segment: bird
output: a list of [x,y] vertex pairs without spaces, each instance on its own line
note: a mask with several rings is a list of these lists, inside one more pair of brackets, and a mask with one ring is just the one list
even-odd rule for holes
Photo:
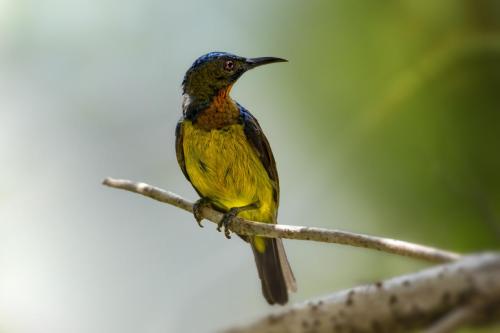
[[[276,163],[269,143],[257,119],[246,109],[230,97],[230,92],[234,84],[245,72],[263,65],[288,61],[282,58],[270,57],[247,58],[224,52],[210,52],[198,58],[187,71],[182,82],[182,115],[176,127],[175,144],[177,161],[185,177],[192,185],[201,198],[193,205],[193,215],[201,228],[203,217],[202,210],[207,206],[223,213],[223,217],[217,228],[219,232],[223,226],[226,237],[230,239],[228,225],[236,216],[255,221],[273,224],[277,223],[280,190]],[[290,292],[296,291],[296,281],[287,258],[281,239],[238,235],[251,245],[261,283],[263,295],[269,304],[287,304]]]

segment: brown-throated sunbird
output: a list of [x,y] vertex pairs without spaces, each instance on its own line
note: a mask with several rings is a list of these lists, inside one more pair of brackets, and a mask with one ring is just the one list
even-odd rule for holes
[[[196,60],[186,73],[182,84],[183,94],[183,115],[176,128],[176,153],[179,164],[184,174],[201,197],[194,205],[194,216],[201,227],[201,209],[207,205],[224,213],[224,217],[218,227],[224,226],[226,235],[229,239],[228,224],[235,215],[250,220],[276,224],[279,201],[279,179],[273,154],[269,144],[256,118],[228,95],[232,86],[243,73],[258,66],[287,60],[272,57],[246,58],[223,52],[213,52],[202,56]],[[246,241],[250,243],[253,251],[264,295],[269,304],[284,304],[288,302],[288,291],[296,291],[296,282],[285,253],[281,239],[240,236]]]

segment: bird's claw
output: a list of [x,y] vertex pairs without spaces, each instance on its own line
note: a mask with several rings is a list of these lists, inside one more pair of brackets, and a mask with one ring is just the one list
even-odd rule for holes
[[204,227],[201,222],[204,218],[202,211],[205,207],[210,207],[211,205],[210,201],[209,200],[205,198],[201,198],[194,203],[193,208],[193,214],[197,223],[198,223],[199,227],[203,228]]
[[236,211],[229,211],[228,213],[224,214],[222,219],[221,220],[218,224],[217,229],[217,231],[221,232],[222,227],[224,228],[224,232],[225,236],[227,239],[231,239],[229,227],[231,222],[232,222],[235,217],[237,213]]

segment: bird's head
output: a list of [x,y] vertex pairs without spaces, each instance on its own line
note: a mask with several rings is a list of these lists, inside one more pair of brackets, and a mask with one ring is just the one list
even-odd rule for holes
[[278,62],[284,62],[288,60],[272,57],[246,58],[223,52],[211,52],[200,57],[196,60],[186,73],[182,85],[184,94],[199,101],[209,101],[216,95],[223,91],[228,91],[237,79],[244,73],[249,70],[262,65]]

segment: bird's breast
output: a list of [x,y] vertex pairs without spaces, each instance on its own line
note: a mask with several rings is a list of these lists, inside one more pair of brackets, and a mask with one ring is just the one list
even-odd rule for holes
[[207,130],[197,126],[186,120],[183,124],[183,145],[186,170],[193,185],[202,195],[216,201],[223,209],[244,206],[257,202],[261,205],[258,211],[258,216],[245,216],[255,220],[269,220],[275,215],[276,205],[273,198],[273,189],[272,182],[255,151],[246,138],[242,124],[234,124],[218,129]]

